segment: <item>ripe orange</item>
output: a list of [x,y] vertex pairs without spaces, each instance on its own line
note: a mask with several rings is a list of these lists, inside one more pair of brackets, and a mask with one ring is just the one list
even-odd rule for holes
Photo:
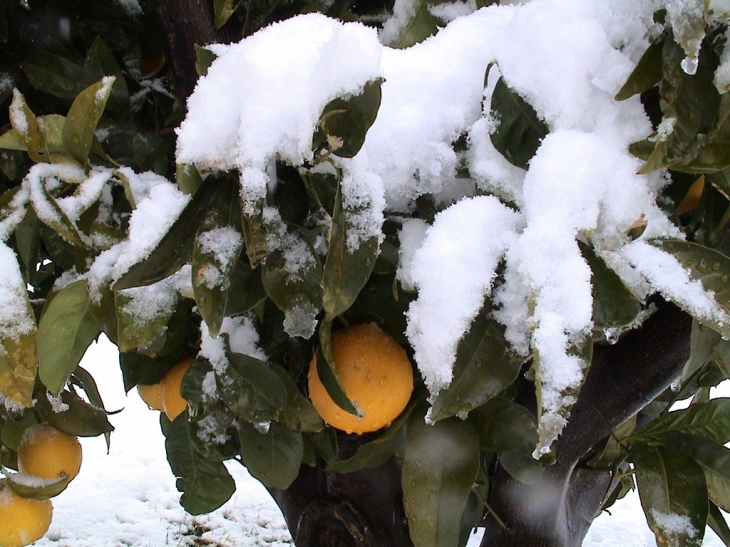
[[345,432],[360,434],[375,431],[390,424],[406,407],[413,390],[413,370],[405,351],[392,337],[373,324],[361,324],[332,334],[332,352],[336,373],[348,398],[354,402],[362,417],[349,414],[336,405],[324,388],[318,376],[315,356],[310,366],[308,380],[310,398],[315,408],[326,423]]
[[10,488],[0,484],[0,547],[23,547],[36,541],[44,535],[50,526],[53,508],[50,500],[39,500],[22,498],[14,493]]
[[143,401],[152,409],[161,411],[163,410],[162,389],[162,383],[161,382],[152,385],[138,384],[137,387],[138,393]]
[[44,479],[56,479],[65,474],[72,479],[78,474],[82,461],[82,448],[77,438],[59,431],[48,424],[40,424],[28,428],[24,433],[17,453],[18,469],[21,473]]
[[182,381],[193,360],[191,357],[180,362],[168,372],[161,382],[162,386],[161,393],[163,410],[169,419],[173,420],[183,412],[187,407],[187,402],[180,393],[180,389]]

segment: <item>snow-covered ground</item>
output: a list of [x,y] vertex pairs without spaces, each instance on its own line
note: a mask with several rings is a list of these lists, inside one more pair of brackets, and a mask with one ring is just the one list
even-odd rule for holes
[[[62,495],[54,499],[54,518],[48,534],[35,545],[39,547],[114,547],[201,546],[237,547],[241,546],[286,547],[292,545],[283,517],[265,489],[238,464],[228,466],[237,483],[237,491],[229,502],[212,514],[196,517],[186,514],[178,504],[179,494],[165,458],[164,440],[160,432],[157,413],[148,409],[133,390],[128,397],[124,394],[116,350],[107,340],[91,347],[82,363],[96,378],[108,409],[124,409],[110,419],[117,429],[112,435],[111,449],[108,455],[103,438],[83,439],[84,460],[80,474]],[[654,538],[647,526],[636,495],[630,495],[611,508],[612,515],[604,514],[595,521],[582,547],[654,547]],[[704,544],[708,547],[721,547],[722,543],[709,529]],[[467,547],[478,547],[479,536],[475,534]]]

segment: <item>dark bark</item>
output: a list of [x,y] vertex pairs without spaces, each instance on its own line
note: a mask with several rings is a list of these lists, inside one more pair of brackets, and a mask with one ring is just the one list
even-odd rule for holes
[[692,319],[674,305],[661,301],[656,312],[641,328],[631,332],[615,346],[596,346],[592,364],[566,428],[555,446],[557,461],[545,469],[542,480],[536,485],[523,485],[502,470],[498,470],[490,489],[490,506],[509,528],[506,532],[493,518],[487,518],[482,547],[579,547],[592,521],[609,491],[611,476],[609,471],[592,469],[583,465],[594,445],[664,391],[679,375],[688,356]]

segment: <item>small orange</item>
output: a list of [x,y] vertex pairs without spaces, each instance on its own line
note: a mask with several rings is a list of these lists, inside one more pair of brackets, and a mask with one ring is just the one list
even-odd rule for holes
[[310,398],[315,408],[326,423],[345,432],[360,434],[375,431],[390,424],[406,408],[413,389],[413,369],[405,351],[392,337],[373,324],[361,324],[332,334],[332,352],[336,373],[348,398],[353,401],[360,412],[362,417],[355,416],[344,411],[331,399],[318,376],[315,356],[310,366],[308,380]]
[[47,424],[40,424],[28,428],[24,433],[17,452],[18,469],[21,473],[44,479],[56,479],[65,474],[72,479],[78,474],[82,461],[82,448],[77,438],[62,432]]
[[192,358],[187,358],[176,365],[166,375],[161,382],[162,386],[161,393],[163,410],[169,419],[173,420],[183,412],[187,407],[187,402],[180,393],[180,389],[182,381],[193,360]]
[[160,381],[159,383],[150,385],[142,384],[137,384],[137,390],[142,400],[152,409],[162,411],[163,409],[162,388],[162,384]]
[[0,483],[0,547],[23,547],[40,539],[47,531],[51,523],[53,508],[50,500],[39,500],[22,498],[16,494],[8,487]]

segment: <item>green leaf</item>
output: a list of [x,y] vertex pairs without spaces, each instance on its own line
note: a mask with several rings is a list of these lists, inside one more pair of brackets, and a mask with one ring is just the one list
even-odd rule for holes
[[112,112],[120,112],[129,109],[129,95],[127,86],[123,72],[119,66],[113,54],[105,44],[101,37],[97,36],[89,48],[84,64],[84,68],[88,72],[96,75],[96,79],[100,79],[106,76],[113,76],[116,78],[112,87],[111,94],[107,105],[107,109]]
[[[701,547],[709,511],[708,494],[704,475],[699,465],[691,458],[680,453],[661,448],[643,446],[637,448],[634,454],[634,461],[637,483],[642,506],[649,525],[657,539],[657,544],[672,547]],[[670,526],[667,519],[680,517],[688,525],[678,526]]]
[[239,431],[243,461],[251,475],[258,479],[268,488],[287,489],[298,476],[304,453],[304,445],[301,433],[290,431],[272,422],[265,433],[260,432],[252,425],[244,422],[240,424]]
[[50,479],[40,479],[37,477],[16,473],[9,472],[6,468],[1,468],[6,477],[5,484],[16,494],[24,498],[42,500],[52,498],[64,491],[73,478],[66,474],[58,478]]
[[176,485],[178,491],[182,492],[180,503],[187,512],[193,515],[198,515],[208,513],[220,507],[232,496],[236,489],[234,480],[228,472],[223,462],[206,459],[197,453],[191,440],[187,420],[187,412],[184,412],[171,423],[165,432],[166,439],[165,444],[168,461],[173,472],[177,478]]
[[203,184],[202,176],[194,165],[186,164],[176,164],[176,182],[181,191],[189,195],[194,195]]
[[618,275],[597,255],[591,247],[579,242],[581,253],[591,269],[592,275],[593,311],[594,330],[604,331],[607,329],[624,327],[634,322],[641,310],[641,304],[625,286]]
[[68,112],[63,132],[63,140],[70,155],[82,165],[86,166],[94,137],[94,133],[112,92],[112,87],[116,78],[113,76],[109,76],[87,88],[76,97]]
[[499,453],[517,450],[525,454],[531,455],[538,441],[537,428],[537,423],[533,414],[523,406],[502,398],[493,398],[473,412],[478,420],[478,427],[480,447],[489,452]]
[[324,430],[324,423],[310,401],[302,394],[294,381],[283,367],[275,364],[271,364],[272,370],[278,375],[286,389],[287,395],[287,400],[286,405],[277,418],[277,422],[286,428],[293,431],[314,433]]
[[469,424],[456,418],[450,418],[432,425],[425,424],[423,413],[413,415],[408,425],[408,436],[402,472],[402,484],[405,509],[411,538],[417,547],[457,547],[460,533],[460,521],[480,465],[479,443],[477,434]]
[[43,384],[54,394],[58,394],[90,344],[99,334],[100,330],[91,313],[86,280],[79,280],[69,285],[56,294],[47,306],[38,326],[38,342],[39,376]]
[[207,325],[211,336],[217,337],[225,314],[231,275],[240,255],[243,244],[240,223],[240,210],[237,185],[232,180],[226,180],[217,189],[195,238],[192,257],[192,280],[193,290],[199,313]]
[[31,84],[37,89],[64,99],[73,99],[96,80],[96,76],[91,74],[75,63],[61,56],[42,50],[36,50],[28,56],[22,64],[23,69]]
[[527,169],[529,162],[536,152],[542,139],[549,133],[549,129],[545,122],[541,120],[532,106],[522,97],[510,88],[501,76],[493,91],[491,101],[491,116],[499,122],[496,129],[490,136],[493,145],[509,162],[520,168]]
[[513,355],[504,337],[504,329],[490,316],[485,308],[475,319],[469,330],[459,342],[454,369],[454,379],[448,388],[441,391],[433,402],[431,413],[431,420],[436,421],[464,412],[468,412],[480,406],[499,393],[516,380],[523,362]]
[[320,117],[317,131],[312,142],[325,146],[333,154],[340,157],[351,158],[357,154],[364,143],[368,131],[376,119],[382,98],[381,88],[383,80],[379,78],[365,84],[361,93],[350,97],[335,99],[326,105]]
[[[216,373],[216,384],[222,400],[237,417],[253,423],[260,423],[276,420],[279,414],[285,407],[287,403],[287,391],[285,386],[277,373],[270,368],[267,364],[252,357],[227,350],[226,354],[230,365],[224,373]],[[222,334],[224,340],[227,348],[227,334]]]
[[284,329],[291,336],[299,336],[306,339],[311,337],[316,327],[316,317],[322,306],[322,267],[318,255],[310,243],[297,230],[289,231],[282,225],[280,232],[281,245],[276,249],[270,251],[265,261],[261,266],[261,280],[268,295],[278,308],[285,313]]
[[323,294],[322,298],[323,306],[328,318],[332,319],[344,312],[351,306],[370,277],[378,255],[379,244],[377,236],[369,237],[353,248],[348,240],[355,230],[352,218],[361,213],[362,209],[346,209],[341,186],[338,184],[328,248],[328,252],[322,275]]
[[330,397],[340,408],[349,413],[358,416],[358,411],[354,405],[347,396],[337,376],[331,349],[331,329],[332,325],[331,320],[325,318],[320,325],[319,330],[319,335],[320,347],[316,357],[317,374],[325,389]]
[[659,83],[662,77],[662,54],[664,43],[664,39],[663,38],[651,43],[640,59],[636,66],[623,86],[615,97],[617,101],[625,100],[633,96],[644,92],[650,89]]
[[[214,52],[207,48],[195,44],[196,62],[195,66],[197,74],[202,77],[207,75],[207,72],[209,68],[218,56]],[[214,0],[217,2],[221,0]]]
[[689,379],[714,356],[715,347],[722,343],[722,338],[720,334],[713,330],[700,324],[696,319],[693,319],[690,341],[690,357],[684,366],[681,379],[682,383]]
[[115,304],[118,327],[117,340],[120,352],[126,352],[134,350],[153,356],[157,353],[152,347],[157,341],[160,346],[164,343],[164,338],[166,327],[174,313],[179,299],[178,293],[169,281],[164,280],[152,285],[124,290],[115,292]]
[[412,4],[409,10],[411,14],[410,18],[406,24],[399,32],[398,36],[388,45],[395,48],[404,49],[416,44],[435,34],[442,25],[441,21],[432,14],[429,9],[430,2],[427,0],[418,0]]
[[220,181],[211,176],[193,197],[156,248],[151,253],[148,258],[134,265],[111,287],[116,291],[129,288],[153,284],[168,277],[178,271],[184,264],[189,263],[192,257],[194,238],[210,203],[214,196],[217,185]]
[[215,25],[217,29],[219,29],[226,24],[235,11],[237,7],[235,4],[234,0],[214,0]]
[[[674,256],[690,274],[692,278],[700,280],[705,289],[714,293],[715,300],[726,313],[730,313],[730,267],[730,258],[715,250],[696,243],[678,240],[665,240],[651,243]],[[704,317],[697,317],[702,323],[714,329],[726,338],[730,337],[730,324],[720,322]]]
[[67,409],[59,412],[53,409],[45,394],[41,394],[38,398],[38,413],[42,420],[60,431],[72,436],[93,437],[111,432],[115,429],[108,420],[106,411],[101,407],[90,404],[71,391],[65,390],[60,394],[60,401]]
[[512,477],[521,482],[528,485],[534,485],[539,483],[542,478],[542,465],[531,456],[519,450],[510,450],[500,454],[499,461],[501,465]]
[[353,456],[345,460],[337,461],[328,467],[327,471],[342,473],[349,473],[381,465],[391,459],[394,455],[402,452],[405,446],[406,438],[406,423],[409,419],[417,403],[415,400],[401,415],[374,440],[361,445]]
[[21,139],[20,134],[13,129],[10,129],[0,137],[0,149],[21,151],[26,152],[28,149]]
[[10,115],[11,126],[27,151],[31,159],[36,162],[43,161],[42,154],[44,143],[43,134],[40,128],[37,118],[28,106],[22,94],[16,90],[13,94],[13,98],[10,109],[11,113],[17,113],[14,115]]
[[38,364],[37,343],[37,332],[34,315],[15,255],[8,246],[0,241],[0,254],[5,268],[13,269],[8,277],[18,282],[4,287],[3,307],[14,310],[4,318],[4,330],[6,335],[0,338],[0,394],[17,405],[27,408],[33,406],[33,392]]
[[710,502],[710,508],[708,518],[708,526],[715,532],[725,545],[730,547],[730,528],[725,520],[724,516],[715,503]]
[[641,440],[647,440],[671,433],[682,433],[695,435],[709,439],[719,444],[730,442],[730,398],[715,398],[706,403],[697,403],[685,409],[667,413],[641,428],[627,438],[632,441]]
[[234,266],[229,278],[230,284],[226,305],[225,316],[235,316],[250,310],[268,296],[261,280],[261,268],[251,269],[250,264],[246,260],[241,257]]

